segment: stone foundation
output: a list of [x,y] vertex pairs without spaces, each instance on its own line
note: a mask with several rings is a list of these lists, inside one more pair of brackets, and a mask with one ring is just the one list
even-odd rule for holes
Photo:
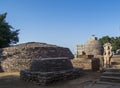
[[44,58],[40,60],[34,60],[31,65],[30,69],[26,70],[21,70],[20,73],[20,79],[27,81],[36,81],[34,82],[41,85],[45,85],[53,83],[51,82],[61,81],[59,80],[64,80],[73,79],[79,77],[83,75],[83,70],[80,68],[73,68],[72,64],[70,60],[71,59],[63,58],[65,57],[60,57],[58,58]]
[[100,59],[98,58],[86,59],[88,58],[78,58],[70,60],[72,61],[73,67],[81,68],[85,70],[87,70],[98,71],[100,68]]
[[91,61],[92,63],[91,59],[79,58],[78,58],[71,60],[71,61],[74,67],[78,68],[82,68],[86,70],[91,70],[92,68]]
[[83,70],[79,68],[75,68],[77,69],[74,68],[73,69],[64,71],[49,72],[32,72],[28,70],[24,70],[20,71],[20,79],[26,81],[31,81],[36,83],[37,84],[42,85],[46,85],[50,84],[54,82],[60,81],[73,79],[83,76]]

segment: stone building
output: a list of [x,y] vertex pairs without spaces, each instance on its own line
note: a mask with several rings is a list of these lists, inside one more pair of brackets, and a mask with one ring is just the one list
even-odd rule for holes
[[88,55],[94,55],[94,56],[98,55],[102,55],[103,51],[103,47],[102,43],[98,40],[98,38],[93,35],[93,36],[90,37],[90,38],[85,44],[81,45],[76,45],[75,50],[75,57],[78,57],[80,55],[85,55],[83,54]]

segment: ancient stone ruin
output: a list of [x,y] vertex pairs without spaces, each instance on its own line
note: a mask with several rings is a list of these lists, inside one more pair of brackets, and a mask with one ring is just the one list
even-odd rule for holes
[[113,57],[111,59],[111,67],[105,69],[105,70],[102,74],[100,78],[100,81],[108,82],[115,83],[120,83],[120,55],[113,55]]
[[38,59],[45,58],[49,58],[64,57],[68,57],[69,59],[73,59],[74,57],[70,50],[67,48],[62,47],[54,45],[44,43],[34,42],[28,42],[30,43],[26,43],[13,46],[5,48],[1,48],[0,51],[0,64],[1,70],[5,71],[6,72],[21,71],[19,70],[29,69],[30,66],[32,61]]
[[94,55],[95,59],[97,56],[98,55],[102,55],[103,53],[103,46],[101,42],[96,38],[98,37],[95,37],[94,35],[92,36],[91,37],[85,44],[81,45],[76,45],[75,52],[75,57],[78,58],[82,56],[80,55]]
[[20,71],[20,79],[27,81],[33,81],[38,84],[43,85],[51,84],[51,83],[62,80],[62,81],[64,80],[73,79],[79,77],[83,75],[83,70],[79,68],[73,68],[72,64],[70,60],[70,59],[63,57],[59,57],[57,58],[43,58],[40,60],[34,60],[31,65],[30,69],[26,70],[24,70]]
[[120,69],[108,69],[104,72],[103,72],[100,78],[100,81],[107,82],[120,83]]
[[112,50],[112,45],[110,43],[106,43],[105,45],[104,43],[104,55],[103,53],[104,59],[104,68],[110,68],[111,66],[111,59],[113,55]]
[[111,67],[107,68],[103,70],[101,75],[100,78],[95,80],[89,81],[84,82],[83,87],[84,88],[120,88],[120,55],[113,55],[113,57],[111,59]]

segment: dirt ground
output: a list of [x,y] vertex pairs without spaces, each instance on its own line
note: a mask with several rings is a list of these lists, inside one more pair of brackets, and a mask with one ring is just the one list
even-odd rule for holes
[[85,71],[85,75],[79,78],[73,80],[69,80],[55,83],[51,84],[52,85],[44,86],[38,85],[32,82],[26,82],[19,79],[19,72],[11,73],[0,73],[0,88],[84,88],[83,85],[83,83],[87,81],[91,81],[94,80],[99,79],[99,78],[101,74],[100,72]]

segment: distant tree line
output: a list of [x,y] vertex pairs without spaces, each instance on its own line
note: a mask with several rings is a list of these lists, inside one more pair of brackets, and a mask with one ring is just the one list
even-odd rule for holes
[[102,44],[108,43],[108,42],[112,44],[112,49],[116,54],[116,50],[119,49],[120,49],[120,37],[115,37],[103,36],[103,37],[98,40],[100,40]]
[[12,26],[8,24],[8,21],[7,23],[5,19],[7,15],[7,13],[2,13],[4,14],[0,14],[0,48],[8,47],[9,46],[13,44],[17,44],[15,43],[19,42],[19,36],[18,38],[19,30],[15,30]]

